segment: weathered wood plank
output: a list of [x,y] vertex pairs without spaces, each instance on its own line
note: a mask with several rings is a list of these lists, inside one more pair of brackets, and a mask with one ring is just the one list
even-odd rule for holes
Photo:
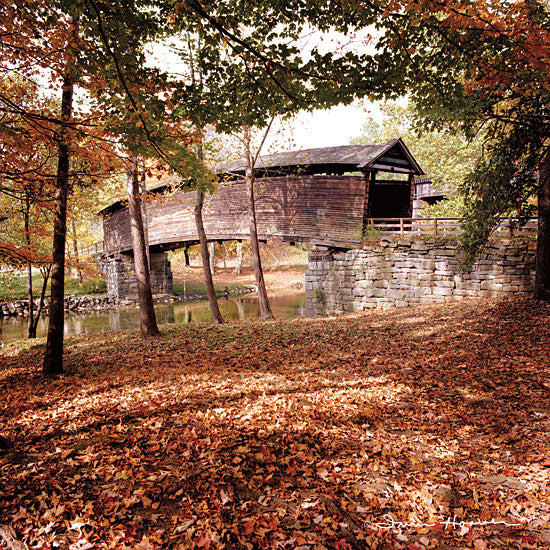
[[[316,176],[305,176],[265,178],[257,181],[256,205],[259,235],[264,239],[337,245],[359,243],[363,217],[365,194],[365,178],[361,176]],[[170,199],[164,197],[149,204],[147,208],[149,241],[150,246],[174,244],[180,246],[184,243],[198,241],[192,211],[195,193],[176,191]],[[248,238],[248,216],[246,205],[244,184],[240,179],[223,185],[205,202],[204,223],[207,237],[212,240]],[[109,254],[131,250],[131,243],[127,209],[123,208],[104,216],[105,253]]]

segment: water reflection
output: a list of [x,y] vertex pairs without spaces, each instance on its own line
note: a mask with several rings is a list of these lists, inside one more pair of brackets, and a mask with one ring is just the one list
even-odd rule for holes
[[[106,330],[117,331],[139,328],[139,312],[137,308],[121,308],[116,310],[81,312],[66,313],[64,335],[81,334]],[[155,309],[159,323],[173,323],[184,324],[194,322],[211,322],[211,316],[207,302],[180,302],[171,304],[157,305]],[[220,311],[226,320],[243,320],[260,316],[259,302],[256,296],[246,296],[219,301]],[[304,316],[305,293],[298,293],[286,295],[274,296],[270,298],[272,309],[276,319],[291,319]],[[6,343],[26,338],[27,319],[22,317],[0,319],[0,342]],[[37,328],[37,337],[46,337],[47,329],[47,318],[42,318]]]

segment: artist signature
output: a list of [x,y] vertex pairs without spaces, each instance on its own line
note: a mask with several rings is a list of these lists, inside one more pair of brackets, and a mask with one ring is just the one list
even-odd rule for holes
[[368,521],[364,523],[365,528],[378,529],[386,529],[391,530],[395,529],[416,528],[432,528],[440,525],[446,529],[453,529],[458,530],[465,527],[468,528],[475,526],[498,525],[509,527],[519,527],[531,521],[530,519],[524,518],[518,519],[519,523],[511,523],[501,520],[474,520],[470,521],[458,520],[455,516],[444,519],[435,523],[426,523],[417,521],[407,522],[397,521],[388,514],[383,516],[384,522],[372,522]]

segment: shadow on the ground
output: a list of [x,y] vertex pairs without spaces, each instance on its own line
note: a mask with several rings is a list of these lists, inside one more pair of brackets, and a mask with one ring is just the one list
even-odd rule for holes
[[[329,548],[397,548],[399,544],[418,544],[417,548],[460,548],[529,540],[533,548],[545,548],[548,487],[543,473],[548,463],[550,331],[550,306],[532,301],[511,299],[396,310],[332,320],[301,320],[283,323],[250,322],[218,327],[200,326],[166,327],[160,339],[143,341],[134,336],[98,346],[98,340],[70,339],[67,352],[72,373],[56,381],[43,381],[33,375],[41,357],[33,349],[8,360],[12,373],[2,380],[4,422],[16,449],[0,463],[5,482],[0,488],[2,515],[11,518],[30,542],[58,540],[74,543],[74,533],[62,523],[85,517],[84,535],[99,547],[141,543],[160,529],[158,548],[206,547],[207,536],[212,548],[267,548],[323,545]],[[482,523],[465,528],[417,527],[382,528],[387,513],[399,522],[437,523],[449,518]],[[39,510],[54,510],[44,520]],[[43,528],[48,521],[55,523],[47,533]],[[512,527],[491,520],[519,524]]]

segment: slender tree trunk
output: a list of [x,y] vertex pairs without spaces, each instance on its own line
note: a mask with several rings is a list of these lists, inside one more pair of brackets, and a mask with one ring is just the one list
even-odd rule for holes
[[36,338],[36,333],[34,325],[34,305],[33,296],[32,273],[32,264],[29,262],[27,262],[27,292],[28,306],[29,310],[28,313],[27,334],[27,338],[30,339]]
[[[204,203],[204,192],[197,189],[194,211],[196,227],[199,238],[203,270],[211,314],[212,320],[215,324],[222,324],[224,321],[220,311],[214,286],[212,275],[212,270],[210,264],[210,257],[208,247],[207,237],[205,232],[202,214]],[[202,142],[197,146],[197,156],[203,162],[204,156]]]
[[[36,338],[36,333],[33,329],[34,313],[33,287],[32,278],[32,263],[27,260],[27,296],[29,312],[28,313],[27,336],[28,339]],[[30,202],[28,194],[25,201],[25,209],[23,214],[24,220],[25,242],[30,253],[31,238],[30,237]]]
[[76,227],[74,219],[71,219],[71,225],[73,240],[73,248],[77,278],[80,285],[83,281],[82,271],[80,265],[79,253],[77,237]]
[[195,205],[194,210],[196,227],[200,242],[201,256],[206,287],[208,296],[212,319],[215,324],[221,324],[224,322],[219,308],[214,286],[210,266],[210,260],[207,239],[203,224],[202,213],[204,201],[204,192],[197,190]]
[[188,267],[190,266],[189,250],[188,247],[184,247],[183,252],[184,250],[185,266]]
[[242,247],[242,241],[237,241],[237,246],[236,255],[237,253],[235,272],[236,275],[240,275],[242,271],[243,254]]
[[38,324],[44,305],[44,301],[48,282],[51,270],[51,264],[46,268],[41,269],[43,280],[39,303],[37,310],[32,322],[32,332],[35,338]]
[[[199,238],[204,277],[208,297],[212,320],[216,324],[222,324],[224,321],[219,308],[212,277],[207,239],[204,227],[202,214],[204,202],[204,191],[197,189],[194,211],[196,227]],[[189,64],[191,80],[194,87],[196,83],[201,91],[203,88],[203,73],[199,55],[197,56],[198,62],[198,74],[195,75],[194,53],[191,44],[191,36],[187,32],[187,43],[189,51]],[[202,140],[197,147],[197,156],[202,162],[204,159]],[[201,33],[199,32],[197,47],[197,53],[201,51]],[[195,76],[199,79],[196,81]]]
[[139,193],[139,176],[137,159],[132,158],[130,166],[127,172],[128,201],[134,259],[135,272],[137,281],[139,310],[140,310],[140,326],[141,332],[144,337],[151,337],[159,334],[154,308],[148,264],[142,216],[141,203]]
[[209,250],[210,268],[211,273],[213,274],[215,273],[216,263],[216,258],[215,251],[216,253],[215,243],[211,241],[208,245]]
[[538,230],[536,262],[535,297],[542,300],[550,301],[550,151],[548,151],[542,161],[539,171],[538,210]]
[[225,270],[227,268],[228,252],[226,243],[224,240],[223,245],[223,266]]
[[[55,202],[53,239],[50,300],[49,321],[46,348],[42,371],[44,376],[49,377],[57,376],[63,372],[63,344],[64,322],[64,291],[67,205],[69,186],[69,171],[70,157],[69,142],[66,129],[62,127],[60,131]],[[64,122],[70,120],[72,114],[74,83],[72,78],[67,72],[64,77],[61,107],[61,117]]]
[[257,234],[257,228],[255,207],[254,188],[255,179],[253,169],[254,167],[250,147],[250,135],[248,126],[244,125],[243,130],[244,155],[245,159],[245,178],[249,217],[250,240],[252,252],[253,265],[258,291],[261,317],[265,319],[273,319],[274,317],[269,302],[264,280]]
[[[141,203],[142,219],[146,253],[147,257],[147,267],[150,274],[151,267],[150,256],[148,223],[146,203],[142,199]],[[147,189],[146,182],[146,172],[145,163],[143,162],[139,164],[141,164],[141,173],[140,180],[141,186],[140,190],[144,198]]]

